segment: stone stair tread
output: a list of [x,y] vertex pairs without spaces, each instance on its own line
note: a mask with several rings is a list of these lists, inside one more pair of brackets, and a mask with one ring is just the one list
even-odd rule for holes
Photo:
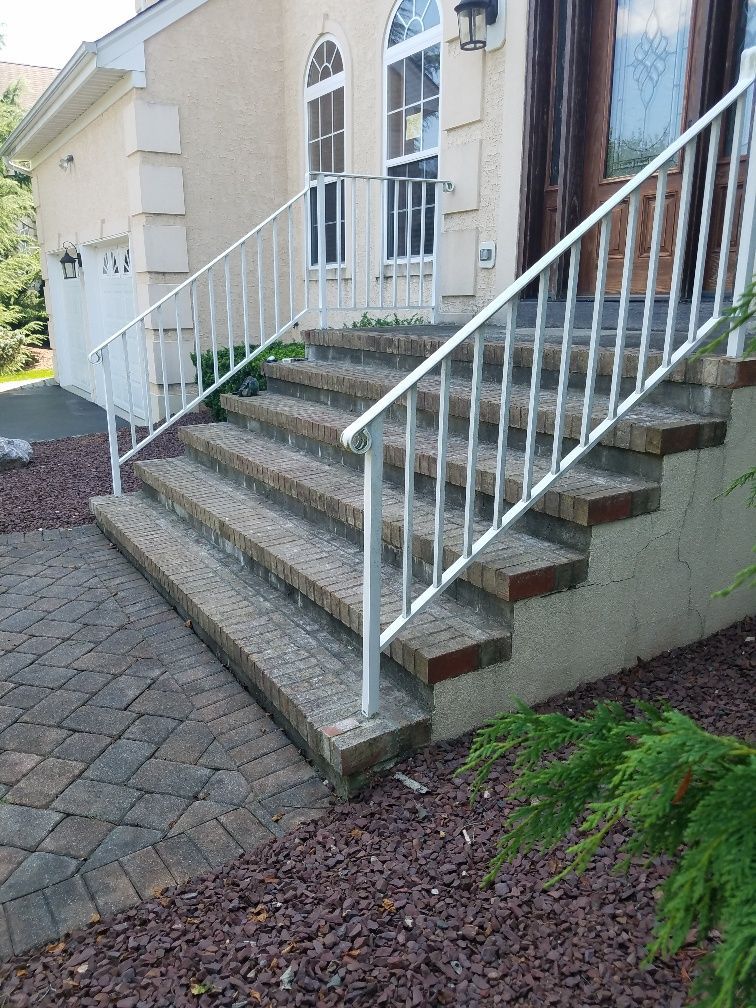
[[192,619],[194,625],[220,645],[255,692],[287,721],[319,764],[337,781],[356,775],[430,740],[430,714],[424,705],[410,693],[384,675],[381,685],[381,712],[369,720],[361,714],[361,658],[358,647],[329,633],[292,600],[271,590],[265,582],[243,571],[232,570],[224,555],[163,508],[140,493],[92,499],[92,509],[98,523]]
[[[602,440],[604,444],[659,455],[718,443],[723,439],[726,427],[725,421],[671,408],[647,401],[630,410]],[[266,364],[266,374],[274,379],[376,401],[394,388],[406,371],[378,366],[333,362],[317,364],[301,362]],[[530,389],[528,385],[514,385],[511,392],[509,426],[521,430],[527,426]],[[470,416],[470,378],[452,378],[450,382],[449,408],[451,414],[460,417]],[[498,426],[500,403],[500,383],[484,380],[481,387],[481,419]],[[566,397],[565,437],[579,438],[583,409],[583,391],[569,390]],[[417,400],[419,411],[437,412],[441,377],[436,371],[419,382]],[[554,389],[542,388],[540,393],[538,427],[539,433],[553,433],[557,394]],[[592,426],[598,425],[608,414],[608,396],[595,394],[592,413]]]
[[[586,525],[616,520],[657,509],[659,500],[659,483],[640,477],[579,464],[562,476],[549,493],[533,506],[533,510]],[[253,418],[334,445],[338,444],[341,432],[355,419],[355,414],[341,408],[267,391],[259,397],[246,399],[224,395],[221,401],[227,412]],[[438,437],[434,431],[418,427],[416,434],[416,470],[435,479]],[[450,433],[447,450],[447,480],[461,486],[466,484],[467,438]],[[496,446],[480,441],[478,452],[477,489],[489,495],[494,493],[496,464]],[[387,461],[398,466],[404,466],[405,429],[403,424],[387,419],[384,425],[384,451]],[[521,498],[524,452],[511,448],[507,454],[505,497],[512,504]],[[536,480],[548,472],[550,458],[536,457],[534,465],[534,476]]]
[[[181,428],[178,435],[185,444],[314,508],[359,530],[363,528],[363,477],[357,470],[342,464],[329,463],[228,422]],[[462,577],[510,602],[571,585],[585,574],[586,558],[582,553],[523,532],[511,529],[497,541],[488,546]],[[434,498],[417,493],[415,497],[413,554],[431,563],[435,521]],[[399,550],[403,543],[404,492],[388,483],[383,492],[384,539]],[[461,556],[464,511],[448,504],[445,510],[445,567]],[[476,536],[486,532],[490,524],[477,519],[474,524]]]
[[[310,345],[340,348],[426,358],[447,342],[453,333],[433,334],[400,328],[392,332],[364,329],[314,330],[304,333],[304,341]],[[733,359],[717,354],[708,354],[700,358],[683,360],[673,369],[666,381],[725,388],[756,384],[756,358]],[[490,365],[503,365],[506,329],[488,326],[484,330],[484,361]],[[561,366],[563,332],[561,328],[546,328],[543,366],[546,371],[558,371]],[[533,347],[533,328],[518,327],[513,348],[513,366],[528,368],[532,365]],[[569,371],[584,375],[587,370],[590,331],[574,330]],[[607,329],[605,336],[612,344],[600,347],[597,373],[600,377],[612,375],[614,360],[614,333]],[[623,361],[623,378],[636,378],[640,353],[636,347],[626,346]],[[452,360],[472,363],[474,343],[470,338],[453,351]],[[648,353],[646,375],[662,365],[663,351],[653,347]]]
[[[136,463],[135,470],[140,479],[279,578],[286,582],[356,633],[361,633],[363,559],[362,550],[343,538],[334,536],[291,514],[268,499],[195,462],[180,457]],[[439,597],[404,628],[390,645],[390,653],[396,662],[428,684],[490,665],[510,657],[511,635],[500,622],[446,597]],[[400,613],[401,579],[398,571],[384,564],[382,580],[382,613],[385,627]],[[424,586],[415,582],[415,594],[419,595]]]

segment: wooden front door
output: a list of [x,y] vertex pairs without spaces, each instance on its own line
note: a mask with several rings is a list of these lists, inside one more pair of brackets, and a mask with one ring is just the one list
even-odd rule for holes
[[[595,0],[591,43],[583,182],[583,204],[586,216],[599,206],[681,134],[688,119],[688,104],[692,96],[691,69],[694,63],[695,22],[706,2],[701,0]],[[670,288],[683,165],[681,156],[669,171],[656,290],[663,294]],[[641,191],[631,290],[637,293],[645,292],[657,180],[651,178]],[[613,213],[607,275],[607,293],[617,293],[621,286],[629,205],[626,201]],[[585,292],[594,290],[599,238],[597,229],[584,244],[579,287]]]

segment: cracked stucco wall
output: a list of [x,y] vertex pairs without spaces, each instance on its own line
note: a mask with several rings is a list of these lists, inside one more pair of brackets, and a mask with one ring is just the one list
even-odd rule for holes
[[587,581],[571,590],[519,603],[514,608],[513,649],[511,661],[436,686],[433,732],[436,738],[456,736],[511,705],[513,696],[534,703],[588,681],[603,677],[670,649],[690,643],[756,611],[756,591],[738,591],[723,599],[712,599],[712,593],[730,582],[735,572],[749,562],[751,548],[756,538],[756,512],[745,507],[745,490],[721,498],[722,490],[753,465],[756,454],[756,388],[735,390],[726,441],[722,446],[667,456],[663,464],[661,505],[658,512],[593,528]]

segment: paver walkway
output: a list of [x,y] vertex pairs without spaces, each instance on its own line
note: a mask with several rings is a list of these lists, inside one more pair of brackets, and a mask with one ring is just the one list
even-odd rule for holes
[[330,794],[312,767],[168,604],[93,525],[79,528],[0,536],[0,959],[52,940],[100,915],[105,917],[230,860],[307,819],[322,814]]

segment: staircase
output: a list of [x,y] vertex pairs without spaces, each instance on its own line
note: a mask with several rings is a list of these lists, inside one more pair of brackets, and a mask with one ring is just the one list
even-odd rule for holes
[[[381,707],[375,718],[361,713],[362,547],[364,508],[360,459],[340,445],[340,434],[358,414],[445,341],[431,330],[420,333],[341,329],[304,333],[308,360],[265,365],[269,389],[255,398],[222,397],[229,421],[179,428],[185,457],[135,463],[144,491],[92,501],[98,525],[161,590],[342,791],[357,789],[367,772],[440,734],[456,733],[480,722],[477,703],[459,709],[459,697],[478,693],[488,674],[507,681],[515,631],[528,637],[529,602],[560,592],[584,590],[596,527],[612,529],[659,510],[665,457],[684,451],[705,458],[707,447],[724,443],[732,389],[756,382],[756,362],[709,358],[681,364],[655,398],[629,415],[586,463],[576,466],[526,515],[520,527],[488,546],[452,586],[394,638],[382,660]],[[385,424],[382,547],[383,612],[388,620],[400,611],[406,416],[400,406]],[[419,394],[412,571],[420,584],[432,583],[438,394],[431,384]],[[470,361],[461,351],[455,357],[447,467],[445,566],[462,555]],[[490,526],[495,478],[499,386],[488,387],[484,370],[476,507],[478,532]],[[510,436],[514,444],[522,433],[521,391],[527,389],[532,343],[525,339],[515,344],[516,378],[510,413]],[[522,462],[514,449],[504,492],[509,505],[520,501]],[[613,353],[607,348],[600,357],[596,405],[607,392]],[[500,368],[502,341],[494,331],[485,343],[485,367]],[[556,379],[561,360],[554,343],[544,355],[544,373]],[[544,393],[542,420],[544,446],[554,425],[551,400]],[[570,368],[576,385],[585,373],[586,353],[575,349]],[[567,405],[567,431],[579,431],[581,414]],[[533,700],[544,693],[523,682],[521,694]],[[536,474],[550,464],[547,454],[537,461]]]
[[[327,319],[337,311],[437,307],[438,248],[424,274],[425,240],[416,277],[398,258],[394,225],[393,263],[385,244],[386,221],[404,184],[406,205],[415,206],[412,186],[422,186],[422,221],[432,186],[437,237],[442,182],[340,176],[354,231],[349,277],[327,275],[323,190],[335,180],[318,177],[315,210],[309,188],[94,352],[104,369],[115,495],[91,501],[98,525],[168,598],[344,794],[358,789],[368,774],[433,738],[453,736],[480,724],[517,697],[534,702],[711,632],[749,610],[747,598],[711,603],[711,592],[724,584],[753,542],[738,502],[719,496],[730,481],[753,464],[756,360],[744,358],[745,327],[729,332],[726,357],[695,353],[725,327],[726,256],[719,265],[712,300],[702,294],[722,122],[734,111],[733,148],[739,150],[756,73],[756,49],[744,53],[740,80],[728,95],[460,330],[432,326],[379,329],[328,328]],[[228,422],[180,428],[184,457],[134,463],[144,490],[121,496],[119,467],[312,312],[313,268],[320,328],[304,332],[307,359],[265,364],[268,390],[253,399],[222,395]],[[689,206],[681,210],[669,296],[659,311],[656,282],[669,165],[682,163],[682,190],[689,201],[695,153],[709,137],[691,302],[687,320],[680,306]],[[737,247],[735,298],[753,277],[756,248],[756,158],[748,157],[742,200],[736,200],[741,162],[731,159],[718,247]],[[112,365],[130,367],[147,392],[156,374],[166,422],[143,430],[130,406],[131,449],[120,455],[110,377]],[[646,291],[637,326],[629,310],[642,186],[657,177]],[[628,207],[622,287],[612,325],[604,324],[606,271],[613,213]],[[582,241],[598,241],[596,286],[587,317],[577,296]],[[213,384],[193,388],[182,359],[188,333],[194,349],[212,348]],[[560,263],[569,277],[559,325],[551,326],[549,292]],[[380,187],[377,217],[361,219],[358,200],[361,185]],[[538,285],[534,324],[517,323],[530,285]],[[226,330],[217,310],[213,269],[224,275]],[[313,232],[319,237],[317,267],[295,236]],[[247,255],[257,250],[258,287],[250,296]],[[271,292],[264,271],[266,234],[273,250]],[[305,252],[304,280],[298,287],[293,263]],[[235,287],[232,257],[238,254],[242,277]],[[169,381],[170,359],[178,360],[178,383]],[[224,363],[217,350],[226,339],[230,350]],[[250,330],[259,309],[259,334]],[[243,347],[230,349],[243,330]]]

